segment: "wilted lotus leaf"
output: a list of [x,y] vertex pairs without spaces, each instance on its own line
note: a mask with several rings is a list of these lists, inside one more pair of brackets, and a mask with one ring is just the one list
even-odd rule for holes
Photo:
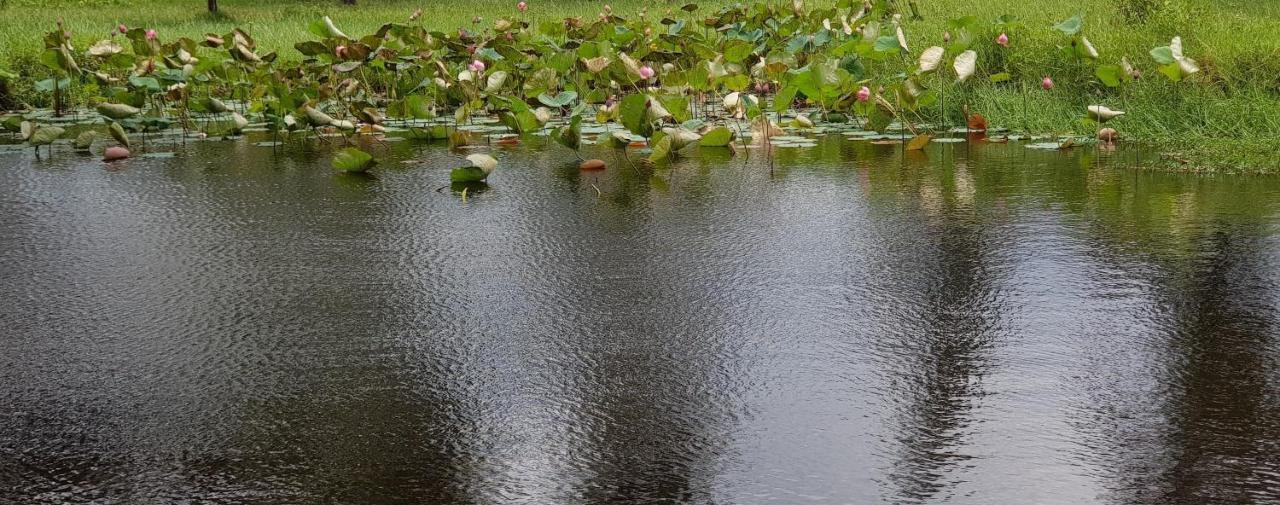
[[940,64],[945,53],[945,49],[938,46],[934,46],[925,50],[921,55],[919,61],[919,68],[921,72],[930,72],[936,69]]
[[953,66],[956,73],[958,82],[963,82],[973,75],[976,69],[977,53],[973,50],[966,50],[955,58]]
[[105,39],[97,42],[88,48],[88,55],[96,57],[104,57],[117,54],[123,51],[123,49],[120,45],[109,39]]

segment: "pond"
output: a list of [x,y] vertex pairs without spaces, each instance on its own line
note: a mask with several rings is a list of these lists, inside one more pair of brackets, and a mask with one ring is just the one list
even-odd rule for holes
[[[727,504],[964,503],[1259,503],[1280,501],[1280,178],[1159,174],[1133,168],[1142,152],[1038,151],[1012,144],[933,144],[922,153],[835,137],[810,148],[703,152],[655,169],[588,145],[583,154],[610,162],[605,172],[581,172],[572,152],[536,137],[520,147],[457,151],[412,140],[368,147],[382,161],[369,177],[335,176],[324,144],[263,147],[249,140],[189,143],[170,158],[136,158],[109,165],[58,146],[40,162],[27,150],[0,152],[0,487],[0,503],[720,503]],[[471,152],[492,152],[502,163],[485,187],[463,195],[446,187],[449,171]]]

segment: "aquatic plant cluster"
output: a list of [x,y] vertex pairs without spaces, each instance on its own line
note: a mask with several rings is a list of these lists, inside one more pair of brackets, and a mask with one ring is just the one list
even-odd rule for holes
[[[419,138],[469,142],[459,126],[495,120],[514,135],[543,134],[576,151],[583,142],[584,123],[594,123],[595,142],[619,148],[640,147],[656,163],[690,146],[723,147],[787,137],[786,130],[841,124],[847,129],[881,133],[891,128],[911,133],[901,140],[905,149],[923,149],[951,118],[927,125],[919,110],[947,98],[941,85],[987,79],[993,82],[1036,82],[1039,87],[1022,85],[1022,94],[1053,89],[1053,75],[1014,76],[1002,68],[1008,52],[1020,50],[1012,34],[1027,27],[1007,15],[984,22],[971,15],[949,21],[942,45],[916,49],[903,23],[915,15],[913,3],[842,0],[831,7],[809,8],[798,0],[732,5],[705,13],[694,2],[659,14],[646,11],[625,18],[605,6],[595,19],[571,18],[534,25],[523,19],[529,3],[512,4],[511,15],[449,32],[429,31],[416,23],[422,12],[363,36],[348,35],[327,16],[308,26],[313,38],[294,44],[298,55],[261,54],[247,30],[167,41],[157,30],[119,25],[111,36],[79,51],[62,25],[45,36],[41,62],[58,74],[35,85],[53,93],[55,113],[90,105],[106,122],[106,132],[125,149],[105,153],[107,158],[127,157],[131,134],[180,129],[206,135],[236,135],[252,124],[283,137],[377,135],[401,126]],[[1119,89],[1141,78],[1139,66],[1125,58],[1115,64],[1100,63],[1100,50],[1089,41],[1082,16],[1045,28],[1060,31],[1062,56],[1092,67],[1099,83]],[[1200,71],[1197,63],[1183,52],[1180,38],[1150,52],[1158,73],[1176,82]],[[6,117],[0,125],[21,135],[37,152],[67,133],[30,115]],[[374,164],[375,157],[354,147],[339,151],[333,163],[341,171],[363,171]],[[484,180],[496,165],[490,157],[454,171],[453,181]],[[1100,103],[1081,109],[1082,119],[1102,123],[1125,114]],[[99,95],[84,104],[67,104],[68,90],[93,80]],[[962,131],[987,130],[986,121],[965,104]],[[91,129],[75,138],[76,147],[87,150],[99,134]],[[910,72],[884,71],[893,60],[913,62]],[[1098,131],[1100,143],[1114,142],[1119,133],[1109,128]],[[1073,147],[1083,139],[1054,140],[1049,147]]]

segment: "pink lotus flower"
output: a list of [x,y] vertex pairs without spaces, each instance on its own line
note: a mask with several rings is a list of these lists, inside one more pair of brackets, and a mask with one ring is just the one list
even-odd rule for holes
[[334,51],[337,58],[345,58],[347,55],[347,47],[344,45],[340,45],[336,47]]
[[484,62],[480,60],[473,60],[468,67],[471,72],[476,74],[484,72],[486,68],[486,66]]
[[527,3],[523,1],[522,1],[517,4],[517,10],[521,12],[523,12],[527,11],[528,7]]
[[871,91],[868,87],[864,86],[859,89],[856,95],[857,101],[860,102],[866,102],[870,99],[871,95]]
[[1008,47],[1009,42],[1009,38],[1006,33],[1001,33],[996,39],[997,44],[1004,47]]
[[128,32],[128,27],[124,24],[119,24],[117,28],[120,34],[125,34]]
[[655,72],[650,66],[646,65],[639,69],[639,74],[641,78],[647,80],[653,78],[655,74]]
[[147,40],[152,41],[156,39],[157,34],[155,30],[153,29],[148,29],[145,34],[146,41]]
[[1049,90],[1053,89],[1054,85],[1053,81],[1050,76],[1045,76],[1041,83],[1041,87],[1045,90]]

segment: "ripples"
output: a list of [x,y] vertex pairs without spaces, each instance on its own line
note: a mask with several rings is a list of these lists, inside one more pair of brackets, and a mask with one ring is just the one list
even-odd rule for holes
[[280,153],[242,143],[199,142],[171,159],[135,159],[115,173],[90,160],[64,156],[40,163],[24,156],[0,174],[0,291],[9,301],[0,311],[0,502],[415,503],[1074,503],[1263,502],[1280,498],[1280,421],[1280,228],[1277,181],[1257,178],[1195,178],[1083,166],[1070,155],[1023,152],[1009,146],[933,146],[926,156],[902,160],[898,149],[830,140],[811,150],[777,151],[772,171],[761,149],[731,160],[687,158],[655,171],[618,164],[601,174],[583,174],[558,148],[499,151],[502,166],[488,189],[462,201],[438,186],[462,154],[406,142],[393,143],[375,178],[335,179],[321,149],[295,147]]

